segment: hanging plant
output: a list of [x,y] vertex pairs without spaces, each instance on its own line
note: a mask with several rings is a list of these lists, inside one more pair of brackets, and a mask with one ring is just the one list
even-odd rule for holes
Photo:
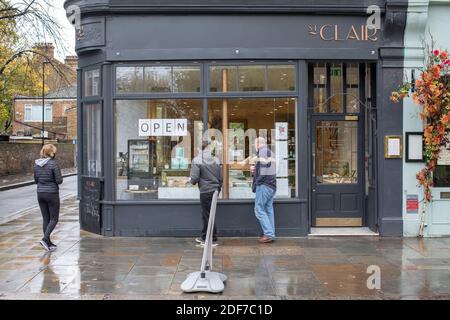
[[424,202],[422,219],[419,235],[423,236],[425,205],[432,200],[431,188],[433,185],[433,173],[438,161],[441,148],[448,140],[448,134],[450,131],[450,81],[449,70],[450,64],[447,51],[433,50],[427,60],[426,66],[421,72],[420,77],[415,81],[413,91],[411,83],[405,83],[400,87],[398,91],[392,92],[390,99],[395,102],[399,102],[400,99],[411,96],[414,102],[422,107],[420,117],[425,120],[424,137],[424,147],[425,167],[416,174],[419,185],[423,187],[424,193]]

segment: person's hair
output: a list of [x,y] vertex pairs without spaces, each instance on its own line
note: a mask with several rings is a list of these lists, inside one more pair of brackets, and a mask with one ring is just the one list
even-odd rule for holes
[[259,146],[266,145],[266,139],[262,137],[257,137],[255,140],[255,144],[257,144]]
[[53,144],[47,144],[43,146],[40,152],[41,159],[42,158],[46,158],[48,157],[53,158],[56,153],[57,149]]

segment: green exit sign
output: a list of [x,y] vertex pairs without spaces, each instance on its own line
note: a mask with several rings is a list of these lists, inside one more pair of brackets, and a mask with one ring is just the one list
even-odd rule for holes
[[330,68],[330,75],[333,76],[341,76],[341,68]]

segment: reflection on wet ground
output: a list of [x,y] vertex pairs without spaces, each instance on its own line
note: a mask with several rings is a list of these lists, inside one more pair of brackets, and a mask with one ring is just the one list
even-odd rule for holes
[[[74,197],[63,201],[60,222],[52,238],[58,245],[58,250],[47,254],[38,243],[41,237],[41,219],[38,210],[32,210],[20,218],[0,225],[0,298],[7,299],[270,299],[450,299],[450,238],[417,239],[413,238],[344,237],[328,238],[281,238],[271,245],[261,245],[253,238],[223,238],[215,250],[214,269],[224,272],[229,278],[223,294],[183,294],[179,286],[189,272],[197,271],[200,265],[202,249],[196,247],[192,238],[107,238],[80,231],[78,221],[78,205]],[[367,268],[372,265],[379,266],[381,273],[380,289],[369,289],[367,285]]]

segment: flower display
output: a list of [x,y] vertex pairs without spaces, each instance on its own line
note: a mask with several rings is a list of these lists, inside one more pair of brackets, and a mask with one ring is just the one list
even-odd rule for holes
[[437,164],[441,148],[447,141],[447,135],[450,131],[450,94],[449,90],[450,84],[450,80],[449,69],[450,65],[447,51],[433,50],[428,60],[427,66],[422,70],[419,78],[414,83],[414,91],[410,83],[404,83],[399,89],[391,94],[391,101],[397,102],[406,97],[412,97],[414,102],[422,107],[420,115],[425,122],[424,135],[424,149],[426,163],[425,167],[417,173],[416,177],[419,185],[423,187],[425,203],[432,201],[431,189],[433,185],[433,172]]

